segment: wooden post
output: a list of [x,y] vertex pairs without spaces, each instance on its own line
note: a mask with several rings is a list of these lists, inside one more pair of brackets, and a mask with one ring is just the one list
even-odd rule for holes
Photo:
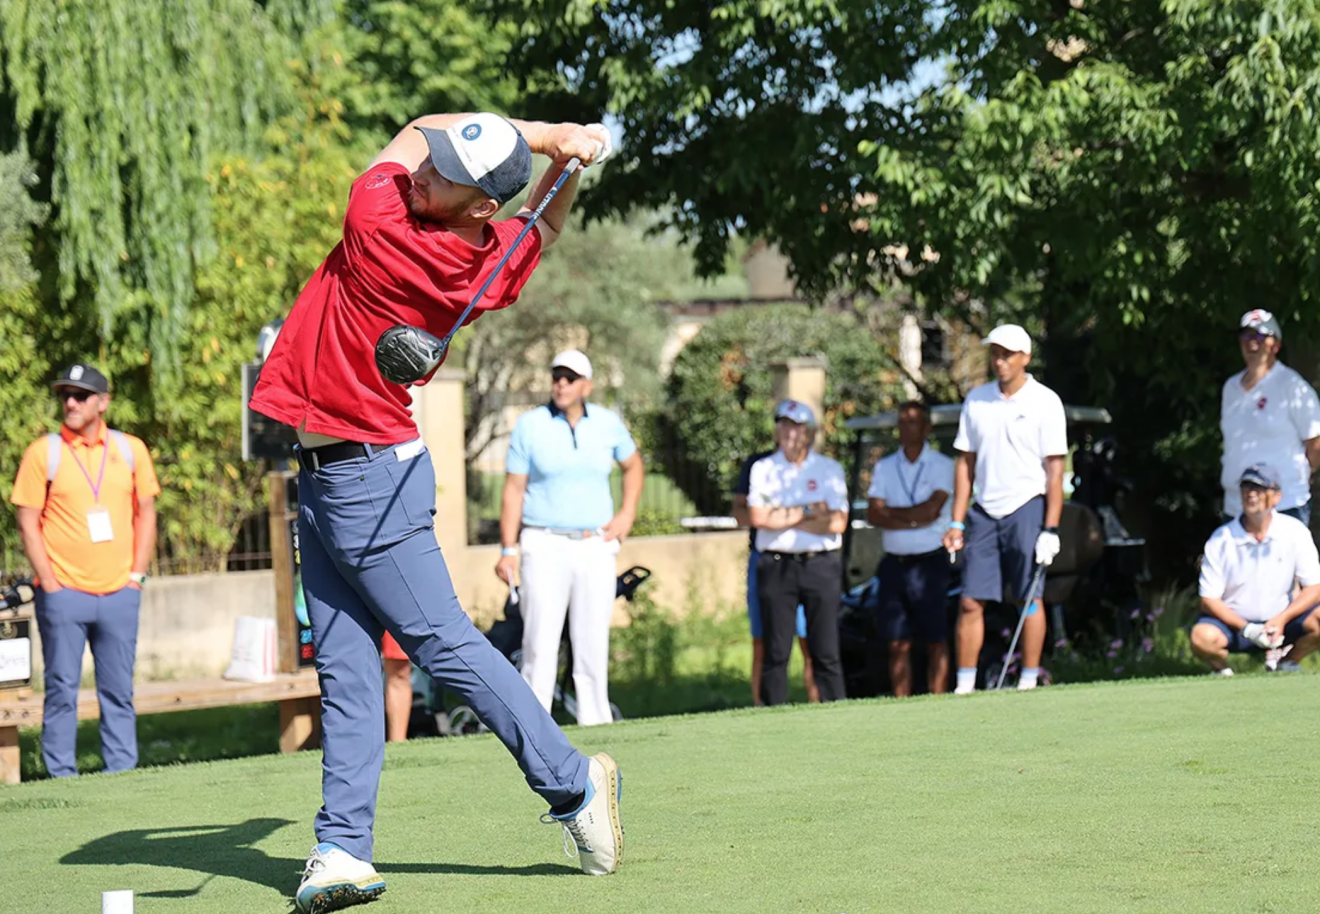
[[279,705],[280,721],[280,751],[285,754],[318,747],[321,741],[320,722],[320,696],[282,700]]
[[0,726],[0,783],[7,784],[18,784],[21,780],[21,764],[18,729],[16,726]]
[[277,627],[277,669],[283,673],[296,673],[299,668],[298,626],[295,612],[294,575],[293,570],[294,558],[289,523],[297,516],[288,511],[288,480],[293,474],[288,472],[277,471],[267,474],[272,564],[275,582],[275,603]]

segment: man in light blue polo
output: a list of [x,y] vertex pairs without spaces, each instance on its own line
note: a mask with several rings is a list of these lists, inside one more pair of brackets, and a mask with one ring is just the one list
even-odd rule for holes
[[[644,465],[631,436],[619,415],[601,406],[586,406],[592,387],[593,368],[585,353],[569,349],[553,358],[551,403],[525,413],[515,425],[508,452],[500,522],[502,550],[495,574],[511,586],[521,557],[521,588],[524,623],[522,675],[547,711],[551,706],[558,663],[560,641],[567,613],[573,654],[573,674],[579,725],[611,723],[608,693],[609,632],[617,585],[616,556],[634,521],[644,481]],[[615,511],[609,481],[614,462],[622,467],[622,505]]]

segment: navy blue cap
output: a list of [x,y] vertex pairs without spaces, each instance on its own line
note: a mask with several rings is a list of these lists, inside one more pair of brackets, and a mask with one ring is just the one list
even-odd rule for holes
[[1264,463],[1257,463],[1245,469],[1239,480],[1239,485],[1253,485],[1268,489],[1281,490],[1281,478],[1279,472],[1271,465]]

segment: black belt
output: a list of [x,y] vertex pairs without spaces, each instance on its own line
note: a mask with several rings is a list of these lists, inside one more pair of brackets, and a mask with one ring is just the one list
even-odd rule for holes
[[891,557],[901,564],[916,564],[933,558],[937,556],[944,556],[948,554],[945,549],[941,548],[920,554],[904,554],[886,553],[884,557]]
[[821,551],[798,553],[793,553],[770,551],[766,551],[761,554],[769,556],[776,561],[792,561],[804,563],[813,559],[830,556],[835,556],[839,555],[840,550],[826,550]]
[[329,464],[355,459],[370,459],[373,455],[388,449],[394,445],[375,445],[344,441],[312,448],[299,447],[298,452],[300,458],[314,472]]

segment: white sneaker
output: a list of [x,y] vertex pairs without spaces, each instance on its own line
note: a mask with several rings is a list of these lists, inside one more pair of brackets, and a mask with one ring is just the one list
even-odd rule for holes
[[575,848],[582,871],[589,875],[607,875],[615,872],[623,859],[624,833],[620,822],[619,809],[622,786],[621,774],[615,760],[606,753],[600,753],[589,759],[589,776],[583,804],[576,812],[561,816],[550,814],[542,817],[544,821],[558,821],[564,828],[566,854],[572,858]]
[[1038,687],[1038,682],[1034,681],[1029,683],[1019,682],[1016,688],[1019,691],[1025,691],[1034,690]]
[[1232,668],[1226,667],[1219,670],[1212,670],[1211,675],[1215,677],[1226,678],[1231,678],[1234,674]]
[[967,695],[975,693],[975,684],[966,685],[966,686],[960,684],[955,687],[953,694],[956,695]]
[[320,914],[372,901],[385,891],[385,883],[370,863],[359,860],[334,844],[320,843],[313,848],[307,861],[302,880],[295,899],[297,910],[303,914]]

